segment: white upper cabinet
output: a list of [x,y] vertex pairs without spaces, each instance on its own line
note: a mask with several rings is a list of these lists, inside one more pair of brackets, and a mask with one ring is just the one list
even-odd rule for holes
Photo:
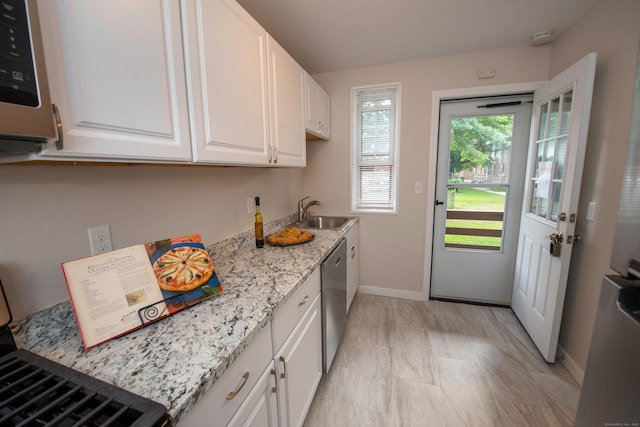
[[276,166],[306,166],[306,152],[304,118],[304,108],[305,72],[289,54],[271,37],[267,35],[267,44],[269,56],[269,78],[271,129],[271,142],[272,154],[271,163]]
[[60,111],[63,133],[63,148],[59,151],[52,142],[35,159],[56,159],[182,163],[261,166],[306,166],[305,119],[305,72],[235,0],[146,0],[60,1],[39,0],[39,8],[52,101]]
[[306,74],[305,85],[305,126],[307,134],[307,139],[330,139],[330,98],[326,91],[309,75],[305,73]]
[[188,0],[183,4],[187,78],[192,118],[194,161],[201,163],[261,165],[268,165],[271,155],[269,127],[266,32],[235,0]]
[[73,158],[185,162],[191,160],[191,149],[179,5],[176,1],[127,0],[93,1],[60,1],[40,0],[39,7],[52,102],[59,107],[64,135],[62,150],[57,150],[52,143],[41,153],[40,158]]

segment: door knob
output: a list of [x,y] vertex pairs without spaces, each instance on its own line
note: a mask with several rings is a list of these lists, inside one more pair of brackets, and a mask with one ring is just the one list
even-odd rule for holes
[[574,234],[573,239],[574,242],[576,243],[580,243],[582,238],[581,235],[577,234]]
[[563,241],[563,234],[561,233],[559,234],[553,233],[548,236],[551,241],[553,242],[557,242],[559,243]]

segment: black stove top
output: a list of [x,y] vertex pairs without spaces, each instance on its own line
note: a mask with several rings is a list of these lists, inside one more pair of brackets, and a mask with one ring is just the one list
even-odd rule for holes
[[109,384],[24,350],[17,350],[0,358],[0,426],[81,426],[85,427],[102,426],[134,426],[138,427],[169,426],[166,408],[162,405]]

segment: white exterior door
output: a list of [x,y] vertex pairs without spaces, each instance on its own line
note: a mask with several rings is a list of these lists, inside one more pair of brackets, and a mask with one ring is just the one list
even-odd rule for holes
[[437,198],[434,217],[434,231],[430,296],[439,298],[510,305],[522,202],[530,123],[532,94],[511,96],[445,101],[441,102],[436,189]]
[[572,249],[572,244],[582,176],[596,62],[596,53],[590,53],[535,92],[531,135],[512,299],[512,308],[546,360],[550,362],[555,361],[556,352]]

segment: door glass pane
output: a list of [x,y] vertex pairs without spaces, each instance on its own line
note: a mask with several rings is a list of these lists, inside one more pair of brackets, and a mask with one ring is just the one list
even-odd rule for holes
[[480,187],[456,187],[448,189],[451,195],[448,199],[445,241],[445,247],[486,250],[500,250],[502,246],[502,236],[508,186]]
[[530,212],[534,214],[538,213],[537,212],[538,201],[537,192],[537,182],[534,182],[532,188],[533,186],[532,196],[530,202]]
[[555,154],[555,140],[552,140],[547,142],[545,157],[545,162],[551,162],[554,160]]
[[544,151],[544,143],[537,143],[537,153],[535,163],[534,177],[539,177],[540,163],[543,159]]
[[571,107],[572,101],[572,89],[563,94],[562,108],[561,115],[561,127],[558,135],[564,135],[568,134],[569,128]]
[[558,215],[560,200],[562,182],[554,182],[552,185],[552,190],[550,216],[550,220],[554,221],[558,221]]
[[458,248],[482,250],[502,250],[503,221],[509,181],[514,115],[509,114],[462,117],[451,119],[448,178],[446,231],[444,237],[444,247],[449,248]]
[[558,124],[558,116],[560,101],[560,96],[551,101],[550,105],[549,120],[549,128],[548,137],[555,137]]
[[539,197],[539,205],[538,216],[541,218],[547,218],[548,199],[546,198]]
[[544,139],[547,137],[546,133],[548,110],[548,104],[545,104],[541,106],[540,113],[540,119],[538,135],[538,139]]
[[563,178],[566,158],[567,137],[563,137],[558,140],[558,150],[556,158],[556,162],[554,175],[554,179],[560,180]]

